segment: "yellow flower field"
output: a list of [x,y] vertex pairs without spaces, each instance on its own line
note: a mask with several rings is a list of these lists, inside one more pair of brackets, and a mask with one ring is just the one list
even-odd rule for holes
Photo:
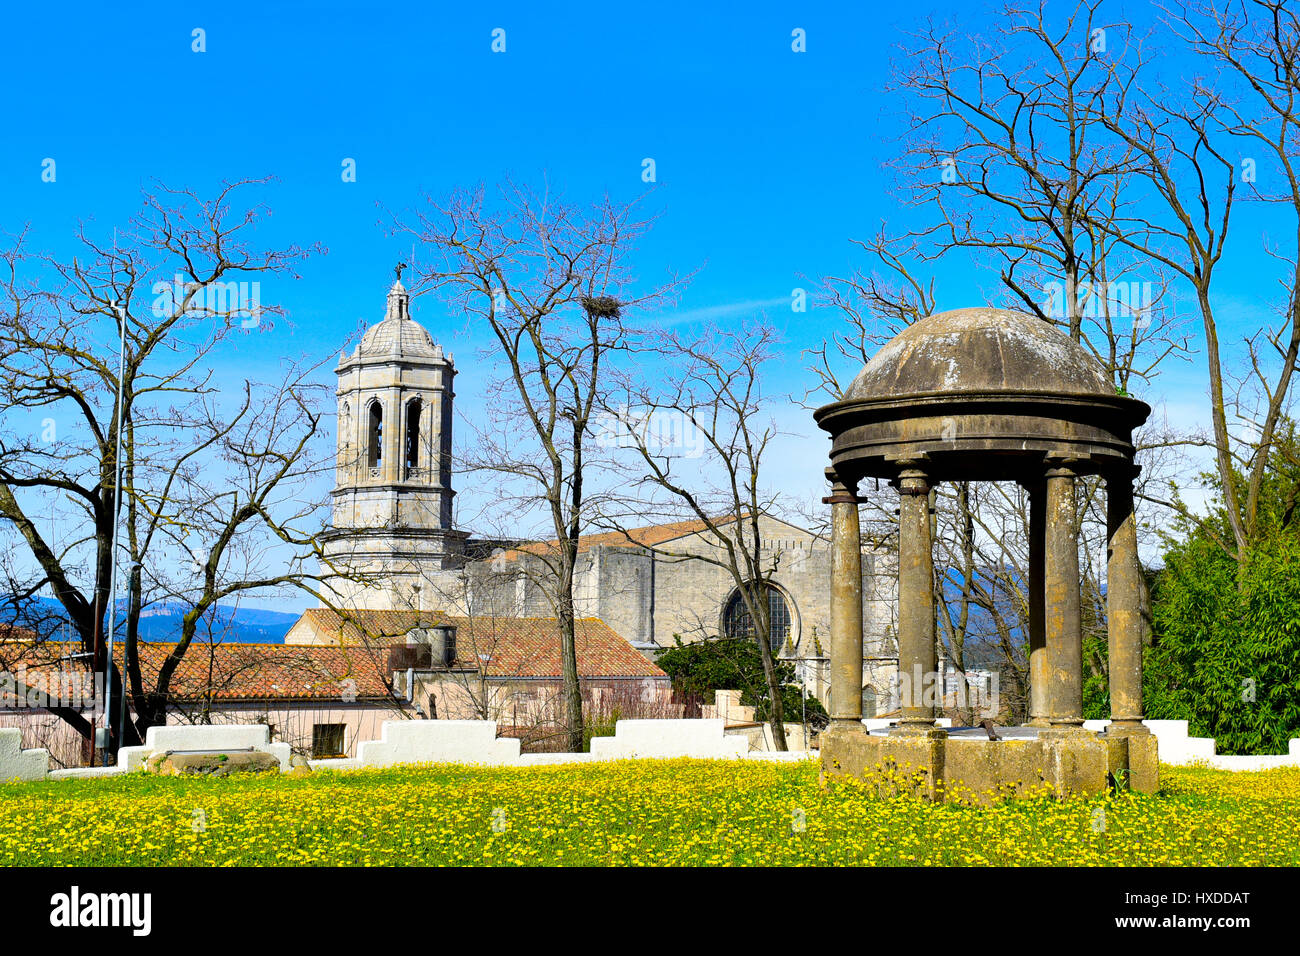
[[155,777],[141,774],[96,780],[0,785],[0,865],[732,865],[1294,865],[1300,862],[1300,769],[1238,774],[1204,769],[1162,768],[1164,790],[1156,797],[1124,794],[1058,803],[1047,799],[1008,801],[989,809],[928,805],[906,798],[879,800],[859,782],[834,782],[822,790],[813,764],[673,760],[512,769],[430,766],[276,779]]

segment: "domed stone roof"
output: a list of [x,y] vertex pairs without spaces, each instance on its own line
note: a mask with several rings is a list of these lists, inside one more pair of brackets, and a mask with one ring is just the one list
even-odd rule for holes
[[975,307],[938,313],[916,322],[884,345],[855,378],[846,393],[845,400],[881,398],[929,393],[994,392],[1025,392],[1115,396],[1115,390],[1101,364],[1081,346],[1049,322],[1021,312],[983,307]]
[[1017,311],[978,307],[935,314],[916,323],[888,342],[863,368],[842,399],[815,410],[815,420],[832,438],[831,463],[837,475],[848,483],[868,477],[896,480],[908,468],[924,470],[932,480],[1040,480],[1051,462],[1067,462],[1079,473],[1121,474],[1133,468],[1132,432],[1151,414],[1148,404],[1117,393],[1103,367],[1090,353],[1048,322]]
[[387,319],[372,327],[365,333],[359,346],[359,354],[365,355],[389,354],[396,351],[404,355],[427,356],[425,357],[441,356],[442,350],[436,346],[427,330],[413,320],[407,319]]
[[399,279],[388,291],[385,319],[365,332],[354,356],[384,356],[396,354],[409,357],[443,358],[442,348],[435,344],[429,332],[409,317],[409,294]]

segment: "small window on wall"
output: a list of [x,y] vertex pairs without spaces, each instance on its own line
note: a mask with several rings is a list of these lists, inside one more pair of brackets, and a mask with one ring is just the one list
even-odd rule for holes
[[346,724],[314,724],[312,732],[312,759],[332,758],[347,756],[344,749]]
[[[767,591],[770,627],[770,645],[774,653],[779,653],[789,636],[791,618],[787,603],[779,590],[769,585]],[[752,617],[738,588],[729,599],[724,611],[723,620],[725,635],[730,638],[743,637],[755,639],[755,629]]]
[[422,403],[418,398],[407,404],[406,439],[406,446],[405,463],[408,468],[413,469],[419,467],[418,456]]
[[368,451],[368,465],[373,468],[379,466],[382,461],[382,408],[378,402],[374,402],[369,407],[368,439],[367,443]]

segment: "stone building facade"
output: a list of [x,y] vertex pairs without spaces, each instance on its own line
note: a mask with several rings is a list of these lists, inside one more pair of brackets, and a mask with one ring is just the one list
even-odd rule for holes
[[[575,611],[579,617],[599,618],[648,656],[680,639],[684,642],[735,634],[745,628],[747,617],[718,536],[701,521],[685,521],[588,536],[581,539],[575,575]],[[828,649],[830,552],[826,538],[770,516],[758,518],[761,567],[773,569],[768,577],[774,651],[794,662],[815,696],[824,699],[828,690],[824,662]],[[871,711],[889,709],[897,656],[894,639],[896,563],[892,552],[867,547],[863,552],[864,702]],[[481,613],[536,615],[553,614],[548,555],[554,544],[543,541],[502,552],[472,568],[471,592]],[[714,522],[731,538],[728,522]]]
[[[468,617],[544,618],[556,615],[548,541],[501,547],[452,527],[451,450],[454,364],[409,313],[409,297],[399,281],[389,290],[384,320],[367,331],[355,351],[340,361],[338,467],[331,529],[327,533],[326,559],[339,574],[329,582],[334,606],[353,609],[437,611]],[[685,521],[587,536],[581,540],[574,584],[577,617],[598,618],[650,659],[678,638],[685,642],[742,632],[747,622],[731,573],[715,562],[723,547],[702,522]],[[830,546],[827,538],[770,516],[758,520],[762,566],[771,569],[769,597],[778,654],[794,662],[810,693],[828,702]],[[886,713],[896,705],[897,648],[895,634],[897,564],[893,551],[868,545],[863,548],[863,703],[867,714]]]

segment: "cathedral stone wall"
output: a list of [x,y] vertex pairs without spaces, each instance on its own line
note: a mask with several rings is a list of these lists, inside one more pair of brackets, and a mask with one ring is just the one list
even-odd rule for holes
[[634,644],[652,641],[656,592],[654,575],[657,565],[644,549],[598,547],[593,550],[592,561],[584,578],[591,582],[587,587],[594,592],[596,616]]

